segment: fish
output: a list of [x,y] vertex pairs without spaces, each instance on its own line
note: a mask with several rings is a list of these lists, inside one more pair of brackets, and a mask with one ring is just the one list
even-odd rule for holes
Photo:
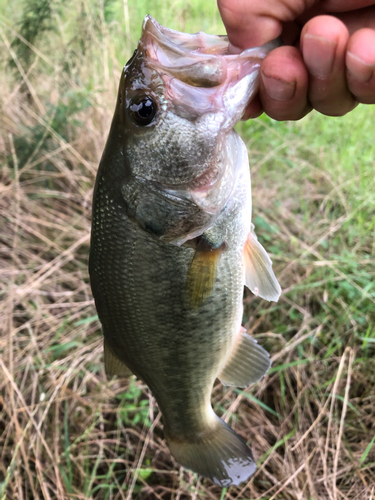
[[228,37],[202,33],[186,34],[161,26],[150,16],[145,16],[141,38],[133,55],[122,71],[114,116],[97,174],[93,199],[91,243],[89,265],[91,287],[104,335],[104,362],[107,375],[123,377],[135,375],[149,387],[161,411],[165,438],[171,453],[178,463],[223,487],[238,485],[253,475],[256,465],[251,449],[241,437],[216,415],[211,404],[211,392],[217,377],[226,386],[245,387],[261,379],[270,367],[270,356],[242,326],[244,286],[267,301],[277,301],[281,292],[270,258],[258,240],[251,219],[252,206],[249,164],[246,146],[233,128],[241,118],[247,104],[258,91],[260,62],[278,44],[274,42],[233,55],[228,53]]

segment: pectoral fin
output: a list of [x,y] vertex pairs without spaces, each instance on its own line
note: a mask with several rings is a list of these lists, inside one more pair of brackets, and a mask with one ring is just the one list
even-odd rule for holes
[[189,306],[193,308],[196,308],[200,306],[206,298],[210,296],[212,292],[217,272],[217,266],[220,255],[226,245],[222,244],[218,247],[213,246],[204,236],[201,236],[197,245],[195,253],[188,272],[187,279],[186,295]]
[[106,374],[109,379],[116,375],[121,378],[129,377],[133,374],[129,368],[121,361],[115,356],[107,341],[104,338],[104,361]]
[[276,278],[272,269],[272,262],[266,251],[259,242],[254,231],[254,227],[253,224],[244,248],[245,268],[245,285],[256,295],[269,301],[273,301],[277,302],[281,293],[281,288]]
[[267,372],[271,365],[270,358],[268,352],[257,343],[257,341],[247,334],[245,329],[241,328],[237,341],[229,358],[224,368],[218,377],[223,384],[228,386],[245,387],[260,380]]

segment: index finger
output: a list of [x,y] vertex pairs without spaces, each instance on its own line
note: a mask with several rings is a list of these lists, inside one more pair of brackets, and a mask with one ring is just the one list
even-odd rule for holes
[[[283,10],[280,6],[280,0],[218,0],[218,7],[231,44],[243,50],[250,47],[261,45],[280,36],[282,29],[282,21],[292,20],[296,15],[292,12],[282,12]],[[303,9],[296,14],[302,14]]]
[[[360,17],[362,21],[361,27],[368,26],[362,22],[368,14],[365,7],[375,5],[375,0],[327,0],[323,1],[315,0],[217,0],[219,10],[231,44],[243,50],[250,47],[261,45],[280,36],[286,23],[290,23],[297,19],[302,25],[316,15],[331,13],[343,20],[345,24],[353,24]],[[354,17],[352,11],[356,11]]]

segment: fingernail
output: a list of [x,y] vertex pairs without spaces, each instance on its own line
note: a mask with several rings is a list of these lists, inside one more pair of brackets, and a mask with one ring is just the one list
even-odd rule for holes
[[337,44],[335,41],[319,36],[310,34],[306,34],[303,39],[303,55],[305,63],[309,71],[315,78],[326,79],[329,75],[333,67],[334,58]]
[[357,56],[350,52],[348,52],[346,58],[346,64],[349,76],[355,80],[361,83],[366,83],[371,80],[374,70],[374,64],[369,64],[367,63]]
[[289,82],[279,79],[265,75],[262,71],[262,78],[266,92],[267,92],[268,96],[275,100],[283,102],[292,99],[295,93],[296,86],[296,82]]
[[246,121],[250,119],[254,119],[259,117],[263,112],[263,110],[262,110],[255,112],[247,112],[245,109],[245,111],[241,118],[241,121]]
[[241,120],[246,120],[250,119],[255,118],[261,115],[263,111],[261,104],[261,103],[258,97],[256,97],[251,103],[247,105],[245,109],[242,117]]

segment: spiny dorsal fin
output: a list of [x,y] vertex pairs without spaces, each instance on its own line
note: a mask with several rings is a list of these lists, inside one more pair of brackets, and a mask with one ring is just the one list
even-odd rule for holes
[[223,384],[228,386],[245,387],[260,380],[267,372],[271,365],[270,357],[267,351],[257,343],[257,341],[247,334],[245,329],[241,327],[241,330],[237,338],[236,342],[229,358],[224,368],[218,377]]
[[195,253],[188,272],[187,279],[186,295],[189,306],[193,308],[199,307],[207,297],[211,295],[216,277],[218,260],[222,252],[225,247],[224,243],[216,247],[203,236],[200,236]]
[[121,378],[129,377],[133,374],[129,368],[121,361],[114,355],[112,350],[108,344],[108,343],[104,338],[104,361],[106,374],[109,379],[116,375]]
[[245,285],[256,295],[264,299],[277,302],[281,293],[281,288],[272,269],[272,262],[266,251],[259,242],[254,231],[254,226],[252,225],[244,250],[245,270]]

